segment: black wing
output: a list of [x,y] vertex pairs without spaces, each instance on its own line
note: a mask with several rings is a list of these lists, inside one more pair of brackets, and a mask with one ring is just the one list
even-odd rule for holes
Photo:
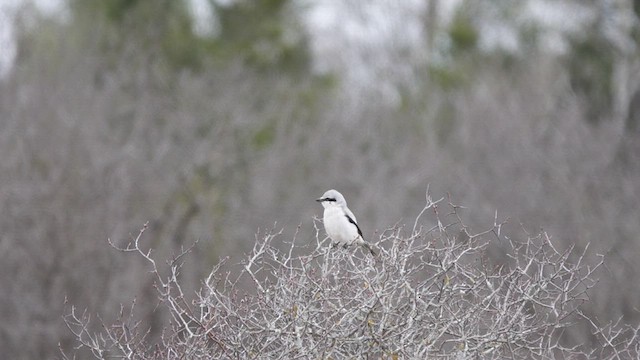
[[361,230],[358,225],[349,215],[345,214],[345,215],[349,222],[355,225],[357,229],[358,233],[362,239],[364,239],[363,235],[361,231]]

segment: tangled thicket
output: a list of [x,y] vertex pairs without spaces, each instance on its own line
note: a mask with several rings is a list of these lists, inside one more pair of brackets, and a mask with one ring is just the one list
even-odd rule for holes
[[[222,260],[204,280],[201,290],[193,295],[183,291],[179,274],[188,249],[177,255],[163,268],[142,245],[146,225],[123,251],[138,254],[150,264],[162,309],[170,314],[171,321],[159,340],[147,338],[149,325],[135,320],[133,308],[121,311],[121,317],[114,324],[104,324],[101,332],[91,331],[89,314],[70,307],[63,319],[76,338],[78,349],[89,349],[96,358],[119,357],[131,359],[289,358],[332,359],[341,358],[573,358],[636,358],[640,355],[637,328],[615,324],[600,324],[581,311],[581,305],[588,300],[588,292],[596,283],[594,272],[604,263],[602,257],[587,255],[587,250],[557,249],[546,233],[527,234],[519,240],[506,236],[498,220],[486,231],[474,233],[464,225],[457,206],[427,197],[427,204],[412,228],[398,226],[384,231],[374,243],[379,253],[375,257],[356,248],[331,248],[316,226],[314,241],[302,241],[299,233],[290,241],[280,241],[281,233],[275,231],[257,237],[254,248],[239,265],[230,265]],[[587,327],[593,336],[590,344],[576,344],[563,335],[566,329],[575,326]],[[498,246],[507,254],[502,263],[491,262],[486,254],[491,246]]]

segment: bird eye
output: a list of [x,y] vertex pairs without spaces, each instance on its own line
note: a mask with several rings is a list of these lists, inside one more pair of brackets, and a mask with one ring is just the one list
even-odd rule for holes
[[332,202],[336,202],[336,199],[334,198],[326,198],[326,200]]

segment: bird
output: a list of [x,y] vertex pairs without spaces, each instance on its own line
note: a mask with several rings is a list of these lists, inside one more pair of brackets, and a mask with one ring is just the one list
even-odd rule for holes
[[325,230],[333,242],[334,246],[340,245],[346,248],[355,243],[364,247],[369,250],[373,256],[377,255],[370,245],[365,241],[361,230],[353,213],[347,206],[346,200],[342,194],[336,190],[332,189],[327,191],[319,198],[315,200],[321,203],[324,208],[323,221]]

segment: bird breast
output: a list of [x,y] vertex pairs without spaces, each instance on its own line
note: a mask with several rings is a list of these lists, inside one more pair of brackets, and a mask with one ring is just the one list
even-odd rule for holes
[[343,210],[336,206],[325,208],[323,220],[325,229],[328,235],[333,241],[335,243],[342,245],[349,245],[359,236],[357,230],[356,226],[350,223],[349,222]]

